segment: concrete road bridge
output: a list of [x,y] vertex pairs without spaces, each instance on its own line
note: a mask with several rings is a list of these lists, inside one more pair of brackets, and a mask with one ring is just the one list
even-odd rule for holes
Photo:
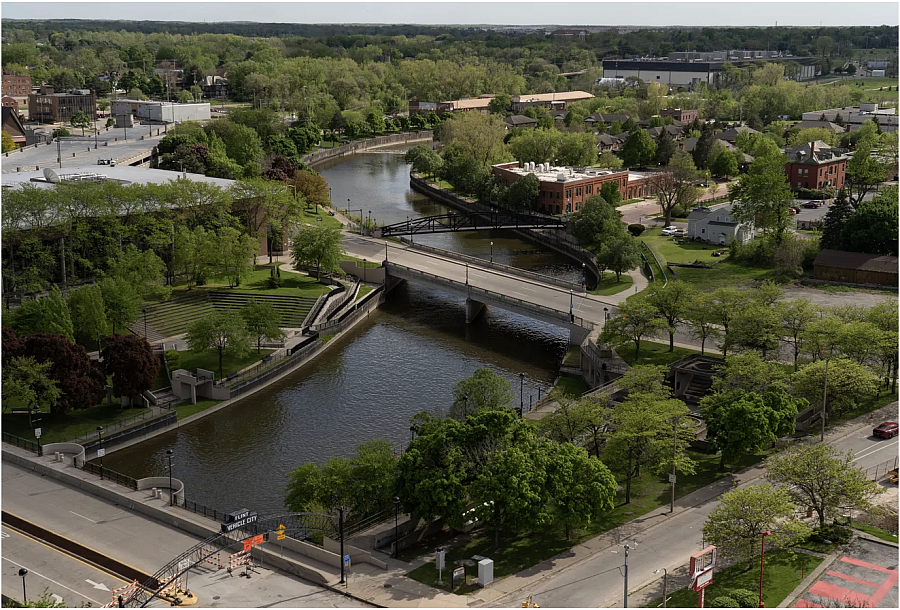
[[626,297],[628,292],[603,299],[572,288],[564,289],[555,278],[537,279],[537,274],[508,268],[502,270],[492,269],[486,261],[481,265],[446,257],[408,247],[347,234],[343,244],[348,253],[359,258],[385,261],[384,270],[388,283],[393,278],[426,284],[466,297],[466,323],[472,323],[487,304],[557,325],[570,330],[570,343],[580,344],[591,329],[603,323],[607,312]]

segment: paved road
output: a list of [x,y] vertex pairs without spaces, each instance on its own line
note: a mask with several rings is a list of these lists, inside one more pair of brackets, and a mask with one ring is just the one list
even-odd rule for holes
[[892,439],[881,439],[872,435],[872,429],[884,420],[873,421],[860,428],[853,434],[839,441],[832,443],[834,448],[842,452],[852,451],[858,466],[864,469],[868,469],[898,457],[898,443],[900,436]]
[[[138,125],[127,130],[128,141],[124,141],[126,129],[112,129],[100,133],[97,137],[98,148],[94,150],[95,140],[91,135],[83,137],[75,135],[61,139],[60,146],[62,157],[62,168],[96,164],[98,159],[110,159],[123,160],[154,147],[165,133],[162,126],[153,126]],[[15,173],[20,166],[23,171],[33,171],[36,166],[41,168],[50,167],[59,170],[57,159],[57,144],[55,141],[48,145],[44,144],[1,156],[3,173]],[[140,136],[146,136],[147,140],[140,140]],[[102,171],[103,166],[98,166],[98,171]],[[104,142],[109,142],[109,146],[104,146]]]
[[378,261],[384,260],[386,243],[388,248],[388,261],[464,283],[467,277],[470,285],[543,306],[565,313],[569,312],[571,303],[575,316],[596,323],[604,321],[604,307],[609,308],[616,303],[623,301],[632,291],[601,298],[591,295],[579,294],[557,287],[521,279],[495,271],[470,265],[466,267],[463,263],[414,250],[388,242],[351,235],[344,235],[344,246],[348,253],[355,257]]
[[[77,489],[66,486],[53,479],[40,476],[4,461],[2,467],[2,501],[3,509],[110,557],[150,574],[154,573],[180,553],[198,543],[200,539]],[[222,572],[199,570],[190,577],[190,589],[196,590],[202,606],[243,607],[281,606],[340,607],[359,607],[360,603],[300,579],[263,568],[251,581],[240,578],[229,578]],[[7,576],[18,573],[17,563],[56,582],[50,591],[60,594],[67,586],[72,597],[65,602],[77,606],[81,600],[75,596],[88,596],[95,607],[110,601],[105,591],[84,586],[87,578],[113,588],[113,578],[103,572],[103,581],[86,574],[87,567],[67,571],[72,563],[61,563],[57,572],[45,567],[50,556],[42,544],[7,545],[11,538],[3,538],[3,593],[21,598],[21,579],[17,584]],[[29,582],[29,596],[40,587],[37,580]],[[93,601],[105,600],[100,604]]]
[[[677,501],[675,516],[661,523],[663,517],[649,516],[639,519],[642,531],[625,536],[630,540],[638,540],[638,546],[629,553],[629,590],[633,592],[661,577],[653,571],[664,568],[670,572],[686,564],[690,555],[701,548],[702,526],[710,512],[718,503],[718,496],[730,489],[728,482],[721,480],[713,486],[717,493],[704,500],[693,506],[686,506],[687,497]],[[623,599],[623,579],[620,570],[624,559],[621,548],[608,544],[604,546],[597,544],[594,551],[583,560],[553,571],[545,578],[530,582],[519,591],[489,602],[492,607],[515,605],[528,594],[534,595],[534,601],[543,607],[621,607]],[[897,455],[897,440],[876,442],[866,436],[871,432],[872,423],[864,419],[829,432],[831,446],[842,450],[853,449],[859,451],[859,466],[867,467]],[[754,484],[752,477],[763,473],[762,469],[754,469],[742,478],[741,484]],[[887,417],[888,413],[896,413],[897,402],[875,417]]]
[[17,573],[22,566],[28,570],[26,577],[26,593],[32,602],[46,592],[55,599],[60,598],[67,607],[78,607],[90,602],[95,608],[110,602],[110,590],[128,583],[121,578],[110,574],[4,525],[2,531],[2,594],[21,601],[23,595],[22,580]]

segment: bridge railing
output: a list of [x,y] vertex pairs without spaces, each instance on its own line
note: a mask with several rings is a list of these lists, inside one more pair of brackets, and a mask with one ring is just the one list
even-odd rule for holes
[[442,285],[450,284],[461,291],[466,293],[469,297],[480,297],[504,304],[510,305],[546,317],[555,319],[564,322],[568,322],[586,328],[593,328],[593,323],[569,313],[499,293],[447,278],[434,274],[394,263],[388,262],[385,267],[389,274],[391,267],[401,269],[411,275],[431,279],[436,283]]
[[570,282],[546,275],[493,262],[485,259],[413,242],[407,238],[401,237],[401,242],[408,244],[411,248],[453,259],[497,270],[511,275],[529,278],[543,283],[550,284],[569,290],[584,291],[583,283]]

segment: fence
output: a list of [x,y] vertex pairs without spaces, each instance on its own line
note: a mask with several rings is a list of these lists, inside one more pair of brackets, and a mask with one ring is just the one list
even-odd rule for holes
[[386,521],[395,516],[391,509],[385,509],[377,513],[364,517],[357,521],[345,523],[343,529],[345,539],[351,538],[369,529]]
[[334,157],[338,157],[377,147],[393,144],[401,144],[413,140],[428,140],[433,139],[433,132],[429,130],[420,130],[422,131],[400,133],[359,140],[348,143],[339,147],[317,151],[301,157],[303,162],[311,166]]
[[204,505],[188,500],[184,498],[183,504],[177,505],[196,514],[200,514],[216,521],[224,521],[226,516],[225,512],[209,508]]
[[[117,432],[111,434],[102,438],[103,447],[107,447],[124,442],[131,439],[168,426],[175,424],[177,420],[177,413],[174,411],[169,411],[153,419],[144,424],[139,425]],[[83,445],[86,451],[92,450],[96,447],[99,448],[101,444],[100,438],[96,438],[84,443],[78,443]]]
[[99,476],[103,479],[112,481],[129,488],[133,490],[137,490],[137,479],[84,460],[79,466],[77,458],[73,458],[73,462],[75,466],[80,468],[85,471]]
[[4,432],[2,434],[2,441],[41,455],[41,445],[37,442],[21,438],[17,436]]
[[[355,284],[352,288],[348,289],[342,286],[340,291],[345,293],[339,296],[334,293],[336,298],[331,300],[327,304],[322,310],[322,318],[327,321],[334,312],[338,311],[345,306],[352,299],[357,295],[358,288],[360,283],[360,279],[357,279]],[[311,319],[311,323],[315,321],[315,319]]]
[[512,267],[480,258],[421,244],[416,244],[407,238],[401,237],[401,241],[410,245],[412,249],[421,250],[435,254],[442,257],[454,259],[497,270],[516,276],[526,277],[540,282],[557,286],[570,290],[582,291],[584,286],[580,283],[570,282],[542,274]]
[[[130,427],[130,425],[136,422],[160,417],[159,413],[155,413],[153,408],[149,408],[148,410],[140,414],[117,422],[109,426],[104,426],[104,434],[108,435],[115,431]],[[84,445],[97,440],[96,432],[92,432],[67,442],[75,443]],[[159,408],[169,409],[172,402],[167,402],[164,407],[160,405]],[[109,437],[104,437],[104,441],[108,438]]]
[[321,339],[316,335],[311,337],[305,343],[299,344],[293,348],[295,351],[289,355],[283,356],[277,364],[259,374],[250,371],[247,375],[248,379],[230,388],[230,398],[234,399],[238,396],[268,381],[274,377],[280,374],[286,369],[300,362],[311,352],[316,350],[321,344]]
[[645,254],[643,249],[640,249],[639,252],[644,264],[645,270],[649,278],[650,282],[654,282],[654,273],[651,265]]
[[320,332],[328,330],[333,333],[339,332],[354,322],[361,315],[368,312],[370,303],[375,298],[380,296],[384,290],[384,285],[378,287],[354,304],[353,308],[345,312],[338,318],[312,327],[313,331]]
[[889,472],[894,471],[896,477],[896,472],[898,468],[898,457],[894,457],[894,458],[881,463],[873,467],[866,469],[865,474],[866,478],[875,482],[887,477]]
[[642,241],[641,243],[644,248],[649,252],[663,276],[664,282],[664,286],[666,286],[668,282],[665,270],[659,261],[655,253],[646,243]]

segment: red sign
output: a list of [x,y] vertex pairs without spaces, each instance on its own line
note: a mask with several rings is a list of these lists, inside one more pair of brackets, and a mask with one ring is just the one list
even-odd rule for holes
[[253,546],[261,544],[264,542],[264,535],[258,535],[257,536],[244,540],[243,545],[243,551],[249,551]]

